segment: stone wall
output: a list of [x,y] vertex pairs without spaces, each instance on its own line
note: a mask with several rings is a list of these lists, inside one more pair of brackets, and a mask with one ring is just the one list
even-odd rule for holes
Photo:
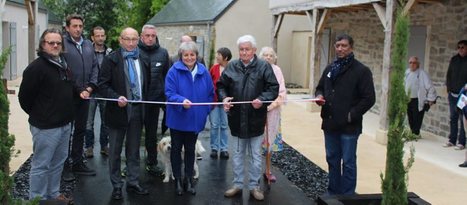
[[[158,38],[159,38],[160,45],[168,50],[170,57],[176,54],[178,50],[180,44],[180,40],[181,36],[186,35],[193,36],[197,36],[197,42],[201,42],[201,38],[205,45],[198,44],[200,51],[204,49],[204,52],[199,54],[204,57],[205,62],[208,63],[209,47],[210,46],[208,34],[208,25],[186,25],[164,26],[157,26],[156,24]],[[211,35],[211,39],[215,36]]]
[[[427,26],[426,62],[425,69],[429,73],[438,93],[442,98],[438,100],[436,105],[427,113],[426,113],[422,129],[440,136],[447,137],[449,133],[449,111],[444,82],[450,58],[457,53],[456,47],[457,43],[460,39],[467,39],[467,5],[464,0],[448,0],[441,3],[427,4],[418,4],[414,6],[410,12],[411,26]],[[333,37],[338,33],[349,33],[354,39],[354,50],[356,58],[371,68],[375,84],[377,99],[376,105],[372,108],[372,112],[379,113],[380,106],[381,84],[381,76],[383,56],[384,38],[384,29],[375,11],[371,10],[362,10],[354,12],[338,13],[333,13],[327,21],[325,27],[331,28]],[[316,78],[320,78],[320,73],[315,73]]]

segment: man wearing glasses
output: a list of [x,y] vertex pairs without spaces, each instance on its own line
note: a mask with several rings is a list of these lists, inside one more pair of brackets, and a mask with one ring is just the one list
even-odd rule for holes
[[59,30],[55,29],[48,29],[41,35],[38,51],[38,57],[25,69],[20,87],[18,96],[21,107],[29,116],[30,132],[31,130],[33,145],[33,155],[31,165],[29,187],[29,199],[33,199],[37,197],[44,200],[55,199],[63,201],[70,201],[64,195],[59,193],[60,187],[60,178],[64,163],[67,157],[69,146],[68,147],[71,130],[71,123],[73,119],[72,105],[73,103],[73,82],[72,82],[69,69],[62,54],[63,50],[62,46],[63,38]]
[[[462,115],[459,115],[460,111],[457,107],[458,95],[461,89],[467,82],[467,40],[462,40],[457,43],[457,48],[458,54],[452,57],[450,61],[446,77],[446,86],[448,94],[448,98],[450,111],[450,128],[449,141],[442,146],[446,147],[450,147],[455,146],[455,150],[464,150],[466,141],[465,132],[462,120]],[[460,122],[460,128],[457,127]]]
[[106,98],[114,99],[118,101],[108,101],[105,108],[105,123],[109,128],[109,160],[110,180],[113,186],[112,198],[120,201],[123,197],[122,191],[123,183],[121,173],[121,159],[120,155],[122,151],[123,145],[125,142],[125,151],[127,172],[126,181],[126,191],[142,195],[148,194],[148,190],[140,186],[139,181],[140,159],[139,151],[144,115],[144,104],[133,101],[139,101],[146,100],[147,71],[144,69],[142,60],[138,58],[140,57],[139,50],[137,46],[139,38],[138,33],[135,29],[129,27],[122,30],[119,38],[120,48],[105,57],[102,63],[101,72],[99,76],[99,94]]
[[86,131],[86,126],[89,107],[89,100],[87,99],[97,87],[98,62],[94,54],[94,48],[91,41],[83,37],[83,17],[77,14],[73,14],[68,16],[67,15],[63,46],[65,50],[64,56],[72,72],[73,77],[75,92],[73,133],[71,141],[72,143],[71,151],[68,163],[71,159],[71,168],[72,173],[68,170],[70,166],[65,166],[65,170],[63,176],[62,176],[65,181],[71,181],[75,179],[73,174],[91,176],[96,175],[96,172],[85,164],[83,160],[83,151],[84,139]]

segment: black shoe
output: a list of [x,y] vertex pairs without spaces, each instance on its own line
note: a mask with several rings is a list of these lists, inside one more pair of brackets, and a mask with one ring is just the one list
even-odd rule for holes
[[226,151],[221,151],[220,154],[220,158],[223,159],[229,159],[229,153]]
[[123,197],[122,193],[122,189],[120,188],[114,188],[112,192],[112,198],[115,200],[121,200]]
[[459,164],[459,167],[466,168],[467,166],[467,161],[463,162],[465,163]]
[[217,150],[212,150],[210,156],[212,158],[217,159],[218,155],[218,154]]
[[135,193],[139,195],[145,195],[149,194],[148,190],[142,187],[138,184],[136,185],[127,185],[126,190],[127,192],[131,192]]
[[87,166],[84,162],[80,162],[78,163],[73,165],[72,168],[73,173],[77,175],[91,176],[95,176],[96,174],[96,172],[88,167]]
[[162,173],[161,169],[156,165],[158,164],[148,164],[150,163],[146,164],[146,171],[150,174],[156,176],[160,176]]
[[179,178],[175,178],[175,194],[179,196],[182,196],[183,195],[183,191],[181,179]]
[[71,172],[71,168],[65,167],[62,172],[62,177],[63,181],[67,182],[71,182],[75,180],[76,179],[72,171]]
[[196,191],[194,187],[194,183],[192,182],[194,182],[193,178],[189,177],[191,178],[185,178],[185,184],[184,182],[185,187],[185,191],[192,194],[193,195],[197,194],[196,193]]

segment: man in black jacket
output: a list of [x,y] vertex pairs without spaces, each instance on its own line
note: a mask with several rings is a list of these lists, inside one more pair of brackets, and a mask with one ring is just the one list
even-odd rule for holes
[[[457,146],[454,149],[460,150],[464,149],[466,144],[466,139],[461,112],[457,107],[458,95],[461,89],[467,82],[467,40],[462,40],[457,43],[458,54],[457,54],[451,58],[447,72],[446,79],[446,86],[448,94],[448,98],[450,111],[450,128],[449,141],[443,145],[445,147]],[[460,129],[457,127],[460,122]]]
[[115,101],[108,101],[105,108],[105,122],[109,129],[109,161],[110,179],[113,186],[112,198],[120,201],[123,197],[122,191],[123,183],[121,173],[121,153],[125,142],[125,152],[127,169],[126,186],[126,191],[142,195],[148,194],[148,190],[140,186],[139,182],[140,158],[139,151],[142,128],[144,117],[144,104],[136,102],[128,102],[129,100],[138,101],[145,100],[147,84],[147,75],[142,62],[139,58],[139,50],[136,45],[139,39],[138,33],[134,28],[126,27],[121,33],[119,38],[120,48],[105,57],[102,63],[101,72],[99,76],[99,94],[106,98],[118,99]]
[[[87,167],[83,160],[83,151],[84,139],[86,131],[86,126],[89,107],[89,100],[86,99],[97,89],[98,62],[94,54],[94,48],[91,41],[83,37],[83,24],[84,20],[82,16],[75,14],[73,14],[66,17],[66,31],[63,44],[66,51],[64,56],[72,72],[73,79],[75,83],[75,92],[76,92],[74,104],[75,118],[74,117],[71,153],[69,157],[72,164],[71,169],[74,174],[83,175],[96,175],[95,171]],[[74,179],[74,176],[67,170],[68,166],[66,166],[63,177],[66,182]]]
[[324,99],[325,103],[317,103],[323,107],[321,111],[322,125],[321,127],[324,132],[325,139],[326,159],[328,164],[329,174],[329,182],[327,192],[331,195],[351,195],[355,194],[357,173],[356,154],[358,137],[362,132],[362,122],[364,113],[368,111],[375,103],[375,93],[372,75],[370,69],[354,58],[353,49],[353,40],[351,36],[343,34],[336,37],[335,48],[336,57],[332,63],[326,67],[319,81],[315,94],[317,98]]
[[[148,24],[143,26],[140,40],[138,44],[140,51],[140,58],[145,64],[148,76],[148,83],[147,100],[154,101],[165,102],[166,98],[164,92],[164,86],[165,80],[170,64],[169,56],[167,50],[164,48],[160,47],[158,37],[157,39],[156,27]],[[160,174],[160,170],[157,166],[157,152],[156,148],[157,142],[157,133],[159,117],[159,113],[162,106],[159,104],[145,104],[145,146],[148,154],[146,160],[146,170],[151,174],[155,175]]]
[[[249,167],[248,173],[250,177],[248,187],[252,196],[257,200],[263,200],[264,196],[259,186],[259,182],[261,175],[261,164],[262,160],[260,151],[263,138],[264,128],[266,121],[268,103],[263,103],[263,101],[273,101],[278,97],[279,85],[272,68],[270,64],[256,56],[256,41],[252,35],[246,35],[239,38],[237,41],[240,59],[233,60],[227,66],[216,85],[217,85],[218,99],[224,103],[224,108],[228,113],[228,121],[232,136],[237,138],[238,142],[234,143],[237,147],[234,148],[232,160],[234,176],[233,187],[227,190],[224,194],[227,197],[232,197],[242,192],[245,173],[244,159],[247,157],[247,152],[250,153],[251,158],[247,160]],[[239,104],[232,105],[232,102],[238,101],[251,101],[251,103]]]
[[41,199],[56,199],[69,201],[64,195],[59,193],[60,189],[60,178],[64,163],[67,157],[69,140],[71,131],[71,123],[73,119],[73,82],[71,78],[71,73],[62,54],[63,37],[58,29],[48,29],[41,35],[38,52],[38,57],[25,69],[18,96],[21,107],[29,116],[29,121],[33,144],[33,154],[31,164],[29,187],[29,198],[33,199],[37,197]]

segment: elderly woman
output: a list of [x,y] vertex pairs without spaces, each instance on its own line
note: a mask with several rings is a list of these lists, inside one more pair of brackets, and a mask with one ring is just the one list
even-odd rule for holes
[[184,184],[184,190],[194,195],[196,194],[193,182],[193,175],[195,155],[195,146],[199,133],[204,129],[207,117],[211,109],[210,106],[202,105],[192,106],[192,103],[207,102],[212,102],[214,97],[214,87],[209,72],[202,63],[197,62],[198,50],[195,42],[184,42],[180,45],[178,54],[181,58],[170,68],[165,81],[165,92],[168,102],[183,103],[180,105],[167,105],[167,115],[166,124],[170,129],[172,150],[171,148],[171,164],[175,181],[175,191],[178,196],[183,194],[181,177],[182,151],[182,147],[184,150],[185,177]]
[[419,67],[420,64],[418,59],[415,55],[409,58],[409,67],[406,71],[405,78],[405,89],[410,99],[410,100],[407,106],[407,112],[409,125],[412,133],[416,135],[420,135],[420,131],[425,111],[427,111],[435,102],[437,94],[432,82],[428,73]]
[[[260,52],[259,57],[267,61],[272,67],[276,78],[279,84],[279,92],[278,96],[267,108],[267,130],[264,132],[268,134],[264,139],[263,144],[263,148],[267,148],[266,152],[275,151],[282,151],[282,136],[280,132],[280,124],[281,106],[286,101],[287,95],[284,78],[280,67],[276,65],[277,56],[273,48],[269,47],[263,47]],[[266,176],[271,176],[268,178],[272,181],[275,181],[275,177],[270,173],[266,173]]]

